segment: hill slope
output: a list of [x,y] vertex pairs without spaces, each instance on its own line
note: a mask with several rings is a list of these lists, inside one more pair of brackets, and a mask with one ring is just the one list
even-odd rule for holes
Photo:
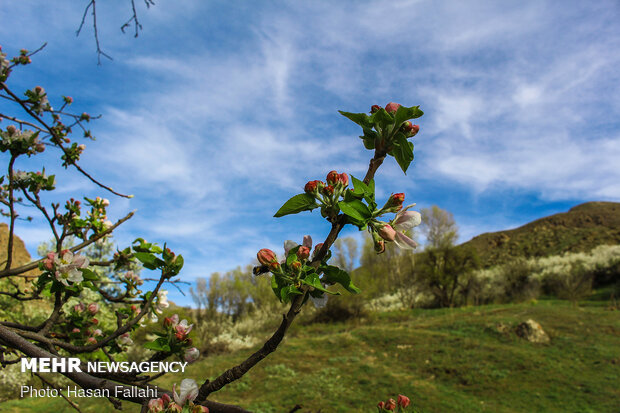
[[517,257],[541,257],[560,254],[567,252],[587,252],[599,245],[608,244],[620,244],[620,203],[608,202],[588,202],[571,208],[568,212],[560,213],[539,219],[515,229],[482,234],[461,245],[474,247],[479,254],[481,260],[481,264],[485,267],[503,263]]
[[[502,305],[438,310],[422,310],[377,314],[364,322],[303,325],[294,325],[282,346],[239,381],[214,394],[214,400],[242,405],[255,413],[289,412],[297,403],[302,405],[301,413],[331,413],[374,412],[377,402],[401,393],[409,396],[422,413],[473,412],[517,413],[524,412],[617,412],[620,391],[617,384],[620,379],[620,320],[616,311],[609,311],[603,302],[584,302],[580,308],[558,301],[543,301],[537,304]],[[213,378],[225,369],[243,361],[253,349],[208,357],[190,366],[185,374],[170,374],[156,382],[167,389],[185,378]],[[0,403],[0,411],[10,413],[33,411],[45,413],[74,411],[60,398],[27,398]],[[548,345],[533,344],[518,338],[512,331],[516,325],[529,318],[539,321],[552,340]],[[111,413],[115,411],[105,399],[75,399],[83,412]],[[137,412],[136,406],[125,403],[126,411]]]

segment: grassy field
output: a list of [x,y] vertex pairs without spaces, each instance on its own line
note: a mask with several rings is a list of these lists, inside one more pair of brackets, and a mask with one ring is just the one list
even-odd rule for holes
[[[536,303],[437,310],[419,310],[377,314],[365,321],[331,324],[296,325],[279,349],[241,380],[213,395],[214,400],[238,404],[254,412],[289,412],[297,403],[303,406],[302,412],[373,412],[378,401],[401,393],[409,396],[421,412],[620,412],[620,312],[608,309],[608,301],[586,301],[577,308],[564,301],[542,300]],[[74,412],[62,399],[43,398],[10,401],[0,405],[0,412]],[[225,368],[243,360],[251,351],[241,351],[236,353],[211,357],[192,365],[186,378],[213,377]],[[509,329],[530,318],[539,322],[552,339],[550,345],[532,344],[515,336]],[[114,412],[104,399],[76,399],[83,412]],[[169,388],[184,377],[174,375],[158,383]],[[137,411],[136,407],[128,404],[123,411]],[[499,324],[510,327],[504,332],[497,328]]]

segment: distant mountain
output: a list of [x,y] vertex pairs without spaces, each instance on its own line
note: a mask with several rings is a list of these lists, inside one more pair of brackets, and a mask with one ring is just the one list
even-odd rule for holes
[[566,252],[586,252],[600,245],[607,244],[620,244],[620,203],[608,202],[589,202],[571,208],[568,212],[551,215],[534,221],[515,229],[482,234],[461,245],[474,247],[479,254],[482,266],[487,267],[503,263],[517,257],[540,257],[560,254]]

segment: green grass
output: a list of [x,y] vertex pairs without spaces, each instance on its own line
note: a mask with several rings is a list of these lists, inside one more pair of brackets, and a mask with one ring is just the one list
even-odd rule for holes
[[[213,395],[214,400],[237,404],[255,412],[288,412],[297,404],[303,405],[303,412],[373,412],[377,402],[401,393],[409,396],[421,412],[619,412],[620,405],[620,312],[607,309],[605,302],[587,301],[577,308],[564,301],[545,300],[534,304],[501,305],[435,310],[420,310],[377,314],[363,322],[304,325],[294,325],[289,336],[277,350],[242,379]],[[226,368],[245,359],[251,351],[211,357],[189,367],[188,378],[214,377]],[[0,412],[73,412],[62,399],[27,399],[0,404]],[[533,344],[518,338],[512,333],[500,333],[496,326],[501,323],[512,327],[530,318],[539,322],[552,339],[549,345]],[[114,412],[104,400],[78,400],[84,412]],[[174,375],[159,381],[160,385],[170,387],[184,377]],[[127,403],[125,411],[138,411]]]

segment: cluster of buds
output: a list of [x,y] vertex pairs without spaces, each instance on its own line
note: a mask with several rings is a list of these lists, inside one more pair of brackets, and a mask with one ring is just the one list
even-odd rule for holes
[[[401,126],[400,130],[404,133],[407,138],[415,136],[419,131],[420,128],[419,125],[415,125],[409,121],[405,121]],[[385,107],[386,112],[392,115],[396,113],[401,106],[399,103],[389,102]],[[383,109],[378,105],[372,105],[370,113],[373,114]]]
[[48,176],[45,174],[45,170],[41,171],[29,172],[25,175],[21,175],[21,182],[16,182],[16,186],[19,186],[33,193],[37,193],[42,190],[50,191],[55,189],[56,181],[54,175]]
[[43,87],[39,86],[35,86],[34,88],[25,92],[26,97],[28,97],[28,101],[31,105],[31,109],[36,113],[40,115],[44,111],[52,111],[46,92]]
[[193,403],[198,395],[198,384],[192,379],[184,379],[181,383],[178,394],[176,388],[176,382],[173,386],[173,398],[172,400],[168,394],[164,394],[160,399],[153,399],[148,402],[148,413],[179,413],[183,412],[192,413],[207,413],[210,411],[207,407],[196,404]]
[[396,411],[398,408],[398,412],[405,412],[407,407],[410,405],[410,399],[406,396],[400,394],[396,401],[392,398],[385,402],[382,401],[378,403],[377,407],[379,412]]
[[101,329],[96,327],[99,325],[99,320],[94,317],[99,311],[99,304],[95,303],[91,303],[87,305],[82,302],[73,305],[68,313],[68,320],[67,327],[69,330],[69,336],[74,339],[84,341],[88,344],[97,344],[97,337],[102,337],[103,333]]
[[65,207],[69,213],[72,217],[81,215],[81,201],[77,200],[73,198],[70,198],[70,199],[66,201]]
[[51,252],[48,253],[44,261],[42,270],[47,270],[53,275],[56,280],[67,286],[69,282],[77,283],[83,281],[83,275],[80,269],[85,268],[89,265],[89,261],[87,257],[81,255],[75,254],[68,250],[64,250],[59,253]]
[[200,357],[200,351],[195,347],[191,347],[192,343],[192,339],[188,336],[194,326],[184,319],[179,321],[179,315],[175,314],[165,318],[163,322],[164,328],[168,331],[169,343],[171,350],[177,349],[176,351],[186,362],[191,363],[195,362]]
[[327,184],[319,180],[315,180],[307,182],[303,190],[307,193],[313,195],[320,200],[320,194],[328,196],[332,196],[335,194],[339,195],[342,191],[341,190],[347,187],[349,182],[348,175],[344,173],[339,174],[335,170],[328,172],[326,179]]
[[[291,271],[293,276],[298,275],[299,274],[304,263],[306,263],[310,257],[310,252],[312,248],[312,239],[310,235],[303,236],[302,244],[300,245],[291,240],[284,241],[284,258],[280,263],[275,253],[269,249],[261,249],[257,254],[257,259],[261,265],[267,267],[272,273],[285,274]],[[287,265],[286,264],[289,252],[296,247],[295,259]],[[319,242],[316,246],[312,255],[313,259],[317,252],[321,248],[323,244]]]
[[46,151],[45,150],[45,144],[38,139],[38,133],[35,133],[29,130],[22,131],[14,125],[8,125],[5,131],[0,130],[0,152],[10,151],[12,155],[18,155],[25,154],[29,156]]
[[110,204],[109,200],[101,197],[96,197],[94,200],[92,199],[85,198],[87,202],[91,205],[91,210],[88,215],[89,222],[92,228],[95,233],[99,233],[105,231],[113,225],[111,221],[108,220],[106,213],[106,209]]
[[[84,144],[78,144],[74,142],[70,147],[64,149],[64,153],[61,158],[64,162],[63,161],[63,166],[67,166],[73,164],[79,160],[81,155],[86,147]],[[63,139],[67,143],[71,141],[67,138]]]
[[143,281],[140,276],[133,271],[129,270],[121,278],[122,281],[126,283],[127,289],[127,294],[132,297],[142,292],[138,290],[138,286],[142,285]]
[[11,60],[13,64],[20,65],[26,65],[31,63],[31,59],[28,55],[29,51],[25,49],[21,49],[20,51],[20,55],[15,57]]
[[326,183],[318,180],[315,180],[307,182],[304,188],[305,192],[313,196],[318,200],[321,206],[321,213],[323,217],[328,217],[333,218],[338,212],[335,206],[348,185],[349,185],[349,176],[345,173],[339,173],[333,169],[326,175]]

